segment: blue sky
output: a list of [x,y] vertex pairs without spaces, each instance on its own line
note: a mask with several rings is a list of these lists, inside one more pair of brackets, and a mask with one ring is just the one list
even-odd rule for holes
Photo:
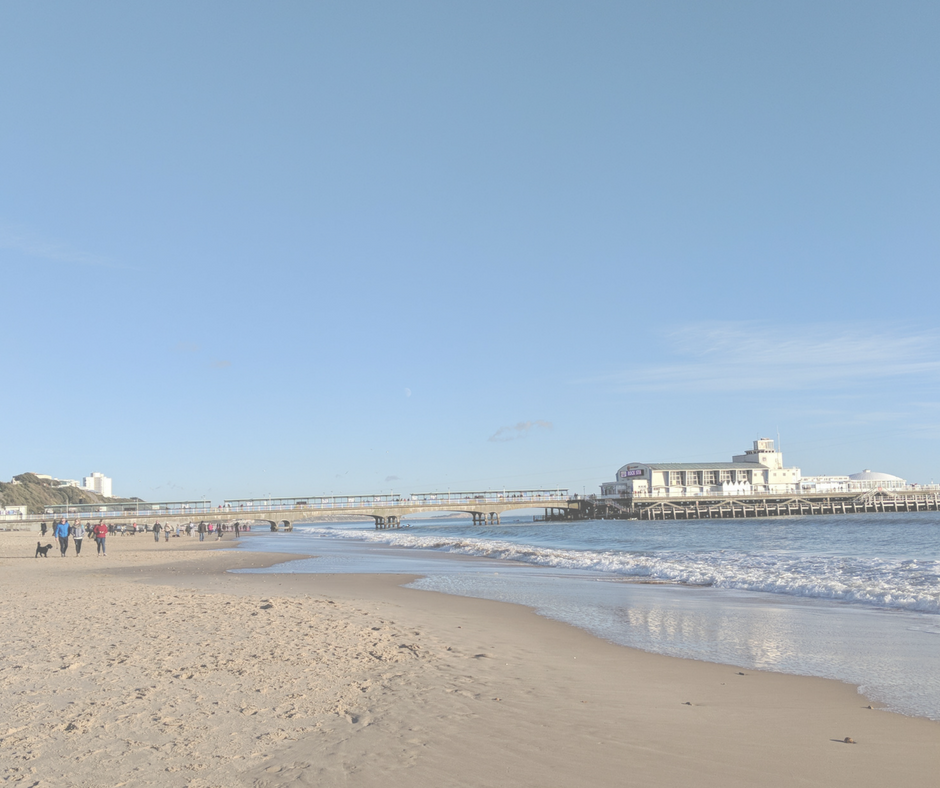
[[590,493],[627,461],[728,460],[759,436],[781,437],[786,462],[810,474],[882,470],[919,482],[940,481],[940,320],[937,315],[940,184],[938,93],[940,6],[929,2],[541,2],[5,3],[0,8],[0,268],[3,284],[0,479],[28,470],[73,478],[98,470],[114,478],[115,493],[153,500],[557,486]]

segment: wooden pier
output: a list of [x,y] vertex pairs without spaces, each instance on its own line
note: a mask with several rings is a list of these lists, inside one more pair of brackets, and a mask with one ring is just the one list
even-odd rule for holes
[[697,496],[693,497],[594,499],[589,507],[584,507],[583,514],[590,518],[657,520],[734,518],[752,518],[869,513],[882,513],[940,511],[940,494],[936,491],[925,492],[907,491],[871,491],[863,493],[846,493],[727,496]]

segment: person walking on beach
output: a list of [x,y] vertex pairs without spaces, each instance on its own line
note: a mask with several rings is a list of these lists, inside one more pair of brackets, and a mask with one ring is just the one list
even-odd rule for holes
[[94,533],[97,544],[97,556],[106,556],[106,538],[108,535],[108,527],[102,520],[94,527]]
[[223,536],[223,528],[221,523],[216,526],[217,540],[221,540]]
[[46,535],[47,530],[47,526],[46,522],[42,521],[40,525],[41,529],[41,536],[44,538]]
[[204,541],[206,532],[206,525],[205,521],[200,521],[198,528],[199,541],[201,542]]
[[57,539],[59,543],[61,557],[65,557],[68,547],[69,530],[70,528],[66,518],[62,518],[58,524],[54,527],[54,535]]
[[160,533],[161,531],[161,527],[159,523],[155,523],[153,526],[154,541],[159,544]]
[[235,538],[238,539],[240,538],[240,525],[239,521],[235,520],[234,526]]
[[75,547],[75,551],[76,557],[80,555],[85,533],[84,531],[84,527],[81,522],[77,522],[72,529],[72,534]]
[[168,541],[170,537],[171,527],[169,523],[165,523],[163,527],[165,542],[169,542]]

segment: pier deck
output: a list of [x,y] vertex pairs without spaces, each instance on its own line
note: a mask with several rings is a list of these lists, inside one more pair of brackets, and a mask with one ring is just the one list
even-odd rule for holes
[[862,493],[788,494],[772,494],[725,496],[606,498],[594,499],[583,513],[588,516],[610,519],[631,519],[654,520],[771,517],[807,515],[940,511],[940,494],[936,491],[871,491]]

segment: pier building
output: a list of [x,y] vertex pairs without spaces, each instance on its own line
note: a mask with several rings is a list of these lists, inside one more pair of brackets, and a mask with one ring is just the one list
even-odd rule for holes
[[801,476],[799,484],[799,491],[805,493],[845,492],[849,490],[849,476],[845,475],[818,475],[816,476]]
[[849,490],[898,490],[906,488],[907,484],[906,480],[899,477],[884,473],[874,472],[869,469],[866,469],[861,472],[849,476]]
[[863,492],[871,490],[903,490],[908,486],[906,480],[890,474],[874,472],[869,469],[857,473],[845,476],[805,476],[800,478],[800,491],[806,493],[843,492]]
[[772,439],[760,438],[753,442],[753,448],[732,457],[732,462],[682,463],[629,463],[618,470],[614,481],[601,485],[601,497],[683,497],[705,495],[785,494],[799,492],[800,468],[784,468],[782,453],[776,450]]

